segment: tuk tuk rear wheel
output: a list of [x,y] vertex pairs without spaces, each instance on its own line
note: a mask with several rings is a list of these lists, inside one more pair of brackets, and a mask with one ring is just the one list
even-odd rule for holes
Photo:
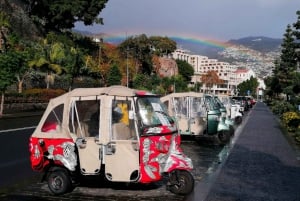
[[223,144],[226,144],[230,139],[230,131],[224,130],[222,130],[218,132],[218,137],[219,141]]
[[47,178],[47,180],[48,186],[51,192],[55,195],[60,195],[64,194],[68,192],[72,189],[72,184],[68,174],[66,170],[60,169],[62,170],[56,170],[52,172],[50,172]]
[[176,170],[171,173],[170,174],[169,182],[168,186],[168,190],[173,193],[175,194],[182,195],[186,195],[192,192],[194,188],[194,179],[192,175],[189,171],[183,170]]
[[241,116],[237,116],[235,119],[235,123],[238,125],[242,123],[242,117]]

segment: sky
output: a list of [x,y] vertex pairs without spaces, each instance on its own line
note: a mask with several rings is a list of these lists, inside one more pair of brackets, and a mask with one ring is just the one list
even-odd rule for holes
[[87,31],[94,33],[102,33],[111,34],[117,36],[130,36],[144,34],[151,36],[171,36],[223,41],[227,41],[231,39],[238,39],[250,36],[264,36],[274,38],[283,38],[287,25],[291,25],[297,21],[297,16],[296,11],[300,9],[300,0],[108,0],[106,6],[99,15],[104,19],[104,25],[96,25],[84,27],[82,23],[76,23],[75,29]]

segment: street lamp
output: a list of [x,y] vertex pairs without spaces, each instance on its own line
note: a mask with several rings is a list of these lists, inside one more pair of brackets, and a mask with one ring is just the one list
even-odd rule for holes
[[176,88],[175,83],[175,67],[173,65],[173,80],[174,78],[173,82],[174,80],[173,87],[173,91],[175,94],[176,90],[175,86]]
[[127,45],[126,52],[126,85],[128,88],[129,84],[128,85],[129,81],[129,77],[128,79],[129,76],[128,63],[128,53],[129,49]]

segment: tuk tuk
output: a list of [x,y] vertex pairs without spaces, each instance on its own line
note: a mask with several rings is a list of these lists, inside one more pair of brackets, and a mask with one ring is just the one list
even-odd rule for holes
[[206,131],[207,125],[206,113],[206,109],[204,103],[203,94],[192,92],[183,92],[181,93],[172,93],[165,96],[161,97],[161,101],[164,103],[167,108],[170,115],[175,118],[175,121],[177,121],[179,131],[181,135],[195,136],[195,137],[203,135]]
[[121,86],[113,86],[101,88],[78,88],[53,99],[51,99],[38,125],[30,138],[29,146],[31,166],[34,171],[43,172],[51,192],[57,196],[72,191],[81,178],[87,176],[101,176],[111,182],[139,183],[143,184],[160,181],[168,176],[167,188],[173,193],[182,195],[191,193],[194,187],[194,179],[191,173],[193,166],[191,159],[186,156],[180,148],[180,135],[173,119],[168,115],[165,107],[161,102],[159,96],[145,91],[141,91]]
[[227,143],[230,139],[231,133],[230,135],[230,130],[229,125],[225,123],[226,122],[222,120],[222,114],[219,106],[215,100],[214,96],[210,94],[204,94],[204,99],[207,110],[207,135],[213,137],[217,137],[217,140],[222,144]]
[[240,111],[240,105],[234,102],[230,96],[218,96],[222,104],[223,104],[226,109],[228,118],[235,122],[233,123],[236,125],[237,125],[241,124],[243,119],[242,120],[243,115]]
[[214,96],[214,99],[219,108],[219,109],[221,113],[221,121],[228,125],[229,129],[229,131],[230,135],[234,135],[235,127],[234,129],[235,123],[230,117],[229,119],[230,113],[230,111],[228,107],[225,107],[225,106],[221,100],[220,100],[218,96]]

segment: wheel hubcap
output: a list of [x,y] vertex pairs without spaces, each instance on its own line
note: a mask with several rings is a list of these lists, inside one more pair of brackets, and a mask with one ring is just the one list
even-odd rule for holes
[[56,189],[60,189],[62,186],[63,182],[60,177],[57,177],[53,178],[52,182],[51,182],[53,187]]

